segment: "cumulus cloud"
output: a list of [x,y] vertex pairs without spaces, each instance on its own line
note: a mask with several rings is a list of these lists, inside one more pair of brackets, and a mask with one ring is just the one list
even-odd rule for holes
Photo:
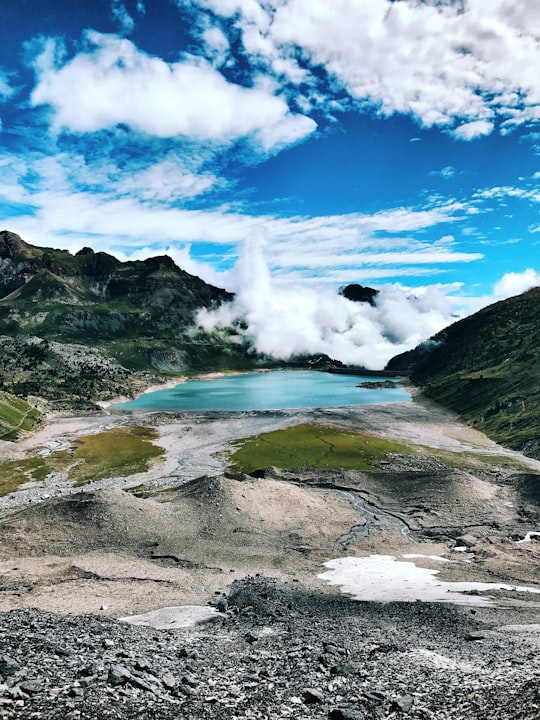
[[455,137],[462,140],[469,141],[485,135],[489,135],[493,131],[494,123],[483,120],[477,120],[458,126],[454,131]]
[[530,267],[522,272],[511,272],[504,275],[494,286],[494,296],[498,299],[504,299],[521,293],[534,287],[540,286],[540,273]]
[[294,284],[279,284],[274,281],[264,255],[264,249],[269,243],[268,235],[259,229],[248,237],[233,272],[237,295],[232,303],[225,304],[215,311],[202,311],[198,318],[200,325],[206,329],[229,325],[240,318],[247,327],[243,334],[257,351],[282,359],[301,353],[323,353],[347,363],[362,365],[370,369],[380,369],[396,354],[413,347],[439,330],[451,321],[451,307],[440,291],[433,287],[425,289],[414,296],[399,286],[386,287],[377,295],[376,306],[353,302],[340,295],[335,288],[315,288]]
[[258,139],[266,150],[285,143],[295,142],[309,136],[317,128],[314,121],[302,115],[291,113],[285,100],[266,86],[244,87],[230,82],[204,59],[189,57],[173,64],[140,51],[128,40],[92,32],[86,34],[87,49],[65,63],[54,63],[54,57],[58,55],[53,41],[49,40],[44,50],[34,63],[38,80],[30,99],[33,105],[49,105],[54,109],[55,126],[77,132],[93,132],[123,124],[141,132],[161,138],[187,137],[199,141],[212,141],[216,143],[229,143],[239,138],[253,136]]
[[[536,70],[540,62],[540,5],[519,0],[469,0],[465,3],[407,0],[335,0],[331,3],[325,0],[198,0],[199,5],[222,17],[233,18],[242,35],[246,53],[256,64],[266,60],[268,71],[277,75],[276,62],[302,56],[304,73],[297,82],[306,83],[305,64],[311,67],[311,86],[321,88],[320,68],[327,72],[326,99],[343,90],[362,108],[366,104],[379,110],[382,115],[402,113],[413,115],[421,125],[447,127],[458,139],[469,140],[491,133],[498,118],[508,128],[539,118],[540,87]],[[288,79],[294,83],[294,73],[288,73]]]
[[229,57],[230,53],[230,46],[229,41],[221,29],[214,26],[204,30],[202,34],[202,39],[205,45],[207,54],[211,57],[215,65],[220,66],[224,64]]

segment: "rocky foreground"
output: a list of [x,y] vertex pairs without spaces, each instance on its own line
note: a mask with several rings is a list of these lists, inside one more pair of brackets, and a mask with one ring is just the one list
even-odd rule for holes
[[306,590],[263,577],[252,577],[234,583],[227,597],[215,597],[221,613],[215,620],[191,628],[162,631],[97,616],[62,616],[38,610],[17,610],[0,614],[0,718],[84,718],[89,720],[111,718],[156,718],[167,720],[258,718],[329,718],[333,720],[371,720],[389,718],[452,720],[532,720],[540,717],[540,693],[538,685],[539,626],[532,625],[539,608],[469,608],[427,603],[362,603],[337,595]]

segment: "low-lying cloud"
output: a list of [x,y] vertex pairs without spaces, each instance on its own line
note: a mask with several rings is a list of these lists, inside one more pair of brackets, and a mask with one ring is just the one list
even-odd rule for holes
[[233,273],[237,292],[234,300],[213,311],[202,310],[198,318],[199,324],[207,330],[231,325],[235,320],[242,320],[246,329],[242,331],[243,338],[249,341],[255,350],[279,359],[287,359],[294,355],[324,353],[345,363],[365,366],[370,369],[382,369],[391,357],[415,346],[449,324],[453,318],[450,304],[441,291],[434,286],[412,294],[400,286],[387,286],[380,290],[374,305],[348,300],[334,288],[315,288],[302,285],[280,284],[272,276],[264,256],[264,247],[268,239],[259,231],[250,236],[245,243]]

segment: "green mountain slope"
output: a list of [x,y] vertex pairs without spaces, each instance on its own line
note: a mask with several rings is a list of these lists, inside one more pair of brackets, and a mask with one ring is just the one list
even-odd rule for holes
[[31,430],[39,420],[39,412],[33,407],[21,399],[0,391],[0,440],[12,441],[17,439],[21,433]]
[[497,441],[540,459],[540,288],[535,288],[525,293],[494,304],[450,326],[413,350],[395,357],[387,365],[388,370],[409,372],[412,382],[421,387],[424,394],[456,412]]
[[[140,372],[160,376],[169,373],[255,367],[257,360],[241,341],[233,328],[207,334],[196,326],[196,314],[202,308],[212,308],[232,298],[231,294],[181,270],[168,255],[140,261],[121,262],[109,254],[85,248],[74,255],[66,251],[32,246],[12,232],[0,231],[0,389],[24,397],[34,395],[78,405],[96,399],[132,391],[141,385]],[[92,348],[88,354],[81,347]]]

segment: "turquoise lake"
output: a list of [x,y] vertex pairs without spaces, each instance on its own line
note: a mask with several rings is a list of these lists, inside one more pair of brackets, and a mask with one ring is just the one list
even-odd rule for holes
[[124,410],[179,411],[231,411],[334,407],[375,403],[401,402],[411,400],[410,396],[401,386],[385,389],[369,389],[357,387],[358,383],[385,380],[380,378],[338,375],[314,371],[272,371],[239,374],[204,380],[189,380],[174,387],[144,394],[135,400],[116,405],[116,409]]

